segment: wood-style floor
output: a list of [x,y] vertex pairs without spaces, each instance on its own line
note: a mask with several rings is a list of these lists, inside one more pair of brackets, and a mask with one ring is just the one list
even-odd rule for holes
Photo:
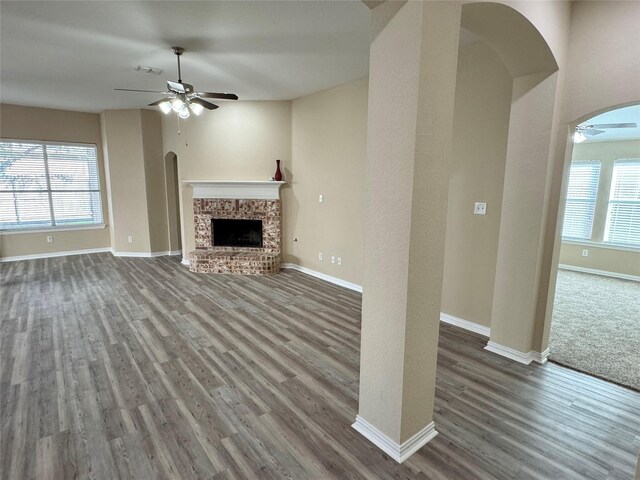
[[0,462],[3,479],[87,478],[310,479],[632,479],[640,440],[640,394],[554,365],[523,366],[483,350],[484,338],[443,324],[439,348],[435,421],[440,434],[402,465],[398,465],[351,428],[357,412],[359,352],[360,295],[289,270],[270,278],[192,274],[174,258],[136,259],[113,258],[109,253],[1,264],[1,415]]

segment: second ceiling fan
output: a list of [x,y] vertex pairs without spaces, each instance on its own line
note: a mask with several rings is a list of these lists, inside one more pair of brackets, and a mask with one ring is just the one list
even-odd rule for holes
[[579,143],[587,139],[587,137],[591,137],[599,135],[609,129],[626,128],[637,128],[637,123],[619,123],[597,124],[586,124],[576,126],[574,136],[574,142]]
[[193,85],[183,82],[181,76],[181,70],[180,57],[184,52],[184,48],[175,46],[170,48],[177,57],[178,71],[178,81],[167,81],[167,91],[156,91],[133,89],[128,89],[116,88],[117,91],[129,91],[134,92],[157,93],[166,95],[166,97],[149,104],[149,106],[159,106],[162,112],[167,114],[173,110],[183,119],[189,118],[190,114],[200,115],[204,109],[213,110],[219,108],[217,105],[203,99],[208,98],[230,100],[238,100],[238,96],[231,93],[201,92],[195,91]]

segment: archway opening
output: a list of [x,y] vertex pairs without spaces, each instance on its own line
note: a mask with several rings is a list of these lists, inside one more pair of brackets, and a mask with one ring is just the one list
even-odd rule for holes
[[640,104],[636,103],[599,112],[574,122],[570,164],[565,172],[561,219],[559,223],[562,233],[549,344],[551,361],[640,390],[640,374],[637,369],[640,359],[640,307],[635,299],[640,297],[640,173]]
[[[498,337],[494,342],[525,353],[531,350],[530,327],[517,326],[506,320],[512,317],[524,317],[534,309],[535,259],[538,254],[537,236],[526,223],[532,211],[539,216],[543,215],[544,187],[554,105],[556,61],[550,47],[535,26],[521,13],[505,4],[488,3],[465,4],[462,9],[455,106],[453,141],[447,216],[447,236],[443,281],[442,320],[465,326],[488,337],[495,325]],[[513,270],[523,268],[521,258],[527,258],[527,273],[514,279]],[[511,235],[514,231],[532,234],[521,240]],[[514,294],[524,299],[516,304],[512,301]]]

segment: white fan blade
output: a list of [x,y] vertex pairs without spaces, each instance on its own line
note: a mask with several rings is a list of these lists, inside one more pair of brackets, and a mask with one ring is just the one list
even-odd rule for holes
[[608,124],[593,124],[588,126],[594,129],[602,129],[623,128],[637,128],[637,124],[635,123],[612,123]]
[[582,133],[587,136],[595,136],[606,132],[604,130],[590,129],[584,129],[586,130],[582,130]]

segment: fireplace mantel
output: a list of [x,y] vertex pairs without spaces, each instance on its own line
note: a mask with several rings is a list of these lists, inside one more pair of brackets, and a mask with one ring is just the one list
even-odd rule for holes
[[182,183],[193,188],[193,198],[238,199],[279,199],[279,188],[287,182],[281,181],[231,181],[183,181]]

